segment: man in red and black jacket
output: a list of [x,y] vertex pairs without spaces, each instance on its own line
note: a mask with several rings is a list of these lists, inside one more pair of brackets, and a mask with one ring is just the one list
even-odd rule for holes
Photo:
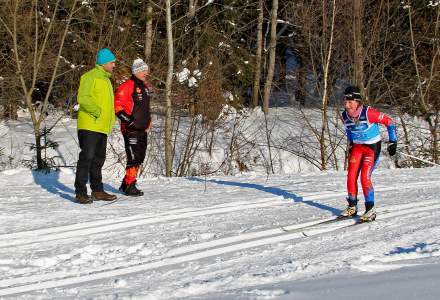
[[121,131],[123,135],[127,159],[126,172],[119,190],[127,195],[134,196],[142,196],[143,192],[136,187],[136,180],[138,171],[145,158],[147,146],[147,134],[152,126],[150,107],[151,88],[147,80],[149,73],[149,66],[141,59],[137,59],[133,62],[132,69],[132,77],[121,85],[117,90],[115,97],[115,112],[121,123]]

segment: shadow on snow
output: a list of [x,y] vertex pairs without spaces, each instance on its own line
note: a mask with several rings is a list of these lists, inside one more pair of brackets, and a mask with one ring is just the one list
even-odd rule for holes
[[[324,204],[321,204],[311,200],[306,200],[301,196],[295,194],[286,190],[276,187],[265,186],[263,185],[251,183],[236,182],[220,180],[212,179],[208,179],[207,182],[213,183],[230,186],[254,189],[275,195],[283,197],[285,199],[292,199],[294,202],[307,204],[307,205],[331,212],[335,215],[340,215],[341,210],[332,207]],[[204,180],[196,177],[188,177],[188,180],[200,182],[204,182]]]
[[[47,173],[39,171],[32,171],[32,175],[34,179],[34,182],[50,193],[57,195],[66,200],[76,203],[75,196],[75,192],[73,188],[71,188],[60,182],[60,177],[59,179],[60,171],[52,171]],[[112,192],[119,192],[114,188],[108,184],[104,184],[104,190]]]

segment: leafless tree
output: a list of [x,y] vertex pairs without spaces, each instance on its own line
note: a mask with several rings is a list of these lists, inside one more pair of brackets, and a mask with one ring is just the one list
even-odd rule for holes
[[[417,52],[418,48],[423,49],[423,45],[420,36],[416,39],[415,34],[415,30],[413,26],[413,12],[412,3],[408,0],[407,7],[411,42],[412,58],[416,75],[417,89],[418,98],[416,98],[419,104],[421,112],[425,119],[428,123],[432,138],[432,159],[435,163],[439,163],[439,135],[440,113],[440,101],[438,101],[438,88],[439,80],[438,69],[440,61],[440,45],[439,41],[440,17],[440,7],[437,5],[435,21],[431,24],[420,24],[419,27],[433,28],[432,45],[432,50],[427,53],[425,52],[424,63],[422,63]],[[423,22],[422,17],[418,21]],[[432,93],[435,91],[435,95]]]
[[271,19],[271,37],[269,51],[269,58],[268,69],[264,88],[263,105],[263,110],[266,115],[269,111],[269,103],[272,87],[272,83],[275,70],[276,47],[277,41],[277,22],[278,4],[278,0],[272,0]]
[[354,58],[354,84],[358,85],[365,97],[364,84],[364,60],[363,37],[363,0],[353,0],[353,36],[354,44],[353,42]]
[[173,166],[173,158],[172,135],[172,128],[173,124],[172,117],[172,105],[171,101],[172,85],[174,65],[174,49],[172,28],[171,9],[171,5],[170,0],[166,0],[166,21],[167,35],[168,57],[168,69],[166,81],[166,86],[165,90],[166,96],[165,136],[165,154],[166,168],[165,173],[168,177],[172,176]]
[[[330,35],[328,41],[323,41],[323,44],[326,49],[324,49],[322,65],[324,66],[323,75],[323,88],[322,99],[321,112],[322,120],[320,136],[321,161],[321,165],[322,169],[327,169],[327,152],[326,131],[328,131],[328,113],[329,91],[329,70],[333,49],[333,40],[335,28],[334,27],[335,23],[336,7],[336,0],[333,0],[331,8],[332,10],[330,25]],[[326,16],[326,0],[323,0],[323,16]],[[326,22],[323,20],[323,26],[327,26]]]
[[145,60],[147,63],[151,63],[151,57],[153,41],[153,6],[150,0],[149,0],[146,5],[147,5],[146,12],[146,18],[145,39]]
[[261,65],[262,61],[263,33],[264,9],[264,0],[258,0],[258,14],[257,37],[256,44],[257,48],[256,51],[255,66],[254,85],[253,83],[252,101],[253,107],[257,107],[259,104],[260,94],[261,70],[262,66]]
[[[11,2],[9,14],[12,18],[12,24],[8,24],[1,16],[0,21],[7,30],[12,41],[16,70],[21,86],[23,99],[30,114],[34,131],[37,168],[42,169],[46,168],[42,153],[43,148],[41,139],[44,134],[41,127],[44,120],[46,120],[49,101],[53,86],[58,74],[58,69],[66,37],[74,14],[77,1],[72,1],[67,17],[60,22],[58,15],[62,9],[59,0],[54,4],[51,18],[42,23],[42,17],[39,13],[37,1],[28,2],[16,0]],[[36,83],[45,76],[44,71],[50,72],[48,77],[49,81],[48,87],[45,95],[40,105],[36,105],[32,100],[32,96],[36,87]],[[26,12],[28,20],[23,21],[24,13],[20,10],[26,10],[30,3],[30,9]],[[59,36],[56,31],[59,30],[59,23],[65,24],[63,30]],[[52,70],[45,70],[48,66],[49,59],[53,62],[49,66]],[[29,27],[23,25],[21,22],[29,22]],[[42,26],[43,23],[48,23],[47,27]],[[29,37],[33,39],[32,43],[26,43],[30,42]],[[33,33],[25,31],[31,29]]]

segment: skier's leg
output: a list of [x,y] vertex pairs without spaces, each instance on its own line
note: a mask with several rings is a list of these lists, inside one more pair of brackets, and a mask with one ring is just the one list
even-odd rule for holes
[[349,158],[348,165],[347,184],[348,200],[357,201],[358,188],[357,181],[359,175],[362,159],[362,145],[356,144],[353,147]]
[[365,199],[366,210],[368,210],[374,206],[374,190],[372,181],[371,177],[374,170],[378,162],[381,148],[381,144],[379,141],[378,143],[366,146],[364,150],[364,157],[362,165],[361,182]]
[[365,213],[360,217],[360,221],[365,222],[372,221],[376,219],[376,211],[374,203],[374,190],[371,178],[372,173],[378,160],[378,153],[380,153],[380,142],[379,144],[367,145],[364,150],[364,157],[361,175],[361,181],[364,195],[365,199]]
[[347,187],[348,195],[347,199],[348,205],[346,209],[342,211],[339,217],[341,218],[352,217],[357,215],[357,196],[358,190],[357,183],[357,179],[359,175],[360,165],[362,158],[361,145],[357,145],[355,144],[352,149],[349,159],[348,171],[347,180]]

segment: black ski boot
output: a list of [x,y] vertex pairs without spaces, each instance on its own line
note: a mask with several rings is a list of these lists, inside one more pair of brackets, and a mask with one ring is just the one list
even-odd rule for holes
[[136,182],[134,182],[132,183],[126,187],[125,192],[126,195],[131,196],[142,196],[144,195],[143,191],[139,190],[136,186]]

